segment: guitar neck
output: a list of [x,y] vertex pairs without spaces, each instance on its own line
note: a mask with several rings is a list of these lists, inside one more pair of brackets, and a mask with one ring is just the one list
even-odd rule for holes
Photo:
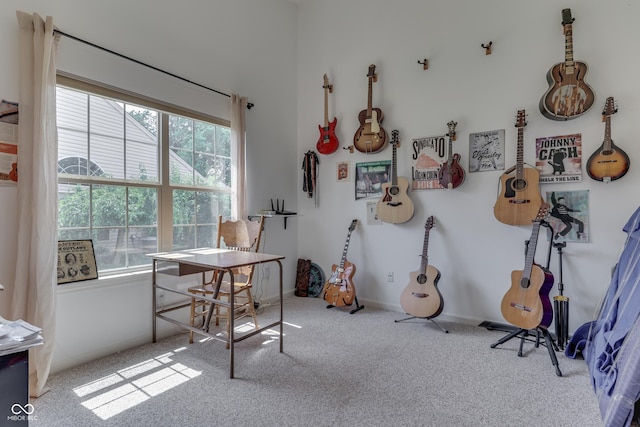
[[329,124],[328,113],[328,96],[329,88],[325,86],[324,93],[324,127],[328,129]]
[[517,146],[517,150],[516,171],[516,175],[517,179],[522,179],[524,176],[524,169],[523,146],[523,134],[524,132],[522,127],[518,127]]
[[371,118],[372,116],[372,91],[373,77],[369,77],[368,82],[368,97],[367,114],[367,118]]
[[396,144],[393,144],[392,153],[392,169],[391,173],[392,177],[392,185],[395,186],[397,185],[397,153]]
[[541,222],[535,221],[532,230],[532,234],[527,247],[527,251],[525,259],[525,266],[523,270],[523,278],[530,279],[533,266],[534,260],[537,244],[539,232]]
[[425,273],[426,275],[426,271],[428,264],[428,254],[429,234],[429,230],[428,228],[425,232],[423,246],[423,251],[421,257],[421,262],[420,273],[424,275]]
[[349,231],[346,240],[341,260],[339,266],[340,271],[344,270],[344,265],[345,265],[348,248],[351,234],[351,231]]
[[607,152],[611,151],[612,146],[611,133],[611,118],[610,116],[606,116],[605,121],[605,126],[604,143],[603,150]]
[[572,29],[572,25],[567,23],[564,27],[565,39],[565,63],[567,68],[572,72],[574,64],[573,52]]

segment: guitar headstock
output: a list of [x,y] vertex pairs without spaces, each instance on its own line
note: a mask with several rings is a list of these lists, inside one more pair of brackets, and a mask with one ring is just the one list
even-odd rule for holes
[[550,205],[548,203],[544,202],[540,207],[535,219],[534,222],[540,222],[544,221],[548,214],[550,209]]
[[572,19],[571,10],[568,8],[562,10],[562,24],[563,26],[572,24],[575,20],[573,17]]
[[392,129],[392,134],[390,144],[394,145],[394,146],[399,144],[399,131],[394,129],[393,131]]
[[618,109],[616,105],[613,97],[608,97],[606,100],[605,105],[603,109],[602,116],[603,114],[603,120],[607,117],[608,117],[616,113],[617,113]]
[[451,121],[447,123],[447,124],[449,131],[447,135],[449,136],[452,141],[455,141],[456,139],[456,131],[455,131],[457,124],[457,122],[453,121]]
[[330,84],[328,78],[327,74],[325,73],[323,77],[324,81],[323,89],[328,89],[331,94],[333,91],[333,85]]
[[358,219],[353,219],[349,227],[349,232],[352,232],[356,227],[358,223]]
[[376,71],[375,73],[376,68],[375,64],[371,64],[369,67],[367,77],[375,82],[377,82],[377,76]]
[[519,128],[523,128],[527,125],[526,118],[526,114],[524,109],[520,110],[519,109],[516,116],[516,120],[515,127]]
[[426,221],[425,225],[425,229],[428,230],[429,230],[434,227],[434,225],[435,221],[433,216],[429,216]]

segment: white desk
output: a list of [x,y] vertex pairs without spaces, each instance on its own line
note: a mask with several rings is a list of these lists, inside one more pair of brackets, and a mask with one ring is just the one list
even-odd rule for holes
[[[230,378],[234,378],[234,344],[278,325],[279,331],[280,352],[283,353],[283,276],[281,260],[285,256],[210,248],[201,248],[190,250],[147,254],[153,261],[152,283],[153,325],[153,342],[156,342],[156,324],[157,318],[179,325],[199,334],[230,343]],[[234,298],[232,294],[228,302],[217,299],[223,277],[225,273],[229,274],[230,288],[233,294],[234,282],[233,269],[241,267],[271,262],[277,263],[279,268],[279,293],[280,307],[279,320],[270,324],[242,335],[236,338],[234,331],[234,316],[230,316],[229,335],[225,341],[213,334],[209,333],[209,323],[214,306],[210,307],[208,316],[202,328],[196,328],[172,318],[162,315],[164,313],[186,307],[185,304],[157,311],[156,296],[157,288],[170,292],[185,295],[191,298],[195,296],[188,292],[158,285],[156,274],[169,274],[177,276],[200,273],[210,272],[215,270],[219,272],[213,298],[198,296],[200,299],[229,308],[233,313],[234,309]]]

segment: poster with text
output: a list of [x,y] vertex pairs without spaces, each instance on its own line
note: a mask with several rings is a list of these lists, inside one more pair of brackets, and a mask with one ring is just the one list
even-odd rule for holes
[[549,204],[551,209],[547,219],[552,228],[554,242],[576,242],[585,243],[589,242],[589,211],[588,190],[581,190],[577,191],[562,191],[546,192],[546,200]]
[[438,171],[441,165],[446,161],[448,153],[447,154],[448,145],[445,134],[441,136],[427,137],[415,139],[412,142],[413,151],[412,158],[413,162],[412,171],[412,190],[440,189],[444,188],[440,184],[438,178]]
[[469,134],[469,171],[474,172],[504,170],[505,166],[505,157],[504,153],[505,139],[505,129],[473,133]]
[[390,159],[385,161],[358,163],[356,165],[355,199],[358,200],[363,198],[380,197],[382,196],[382,184],[390,181],[390,173],[391,163]]
[[557,183],[578,182],[582,181],[582,147],[581,134],[574,134],[570,135],[558,136],[540,138],[536,138],[536,167],[540,174],[540,183]]
[[98,279],[98,274],[93,245],[92,240],[89,239],[85,240],[72,240],[58,241],[57,284],[62,284],[94,279]]

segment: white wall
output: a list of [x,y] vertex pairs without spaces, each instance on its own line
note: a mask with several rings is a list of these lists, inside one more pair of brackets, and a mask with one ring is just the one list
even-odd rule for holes
[[[375,63],[379,77],[373,88],[373,104],[385,113],[383,128],[400,130],[401,145],[398,151],[399,176],[411,177],[411,139],[445,134],[450,119],[458,122],[454,151],[462,154],[467,180],[459,189],[409,192],[416,208],[414,219],[405,224],[366,225],[365,200],[355,201],[353,176],[349,183],[335,182],[336,161],[349,160],[352,175],[357,162],[391,159],[391,147],[377,154],[338,152],[320,158],[319,190],[321,207],[315,208],[312,200],[300,196],[299,256],[312,259],[327,271],[340,260],[349,222],[358,217],[362,224],[352,235],[348,257],[358,268],[354,281],[360,302],[400,311],[399,298],[411,271],[419,270],[426,217],[434,214],[437,226],[430,232],[429,261],[441,271],[439,286],[445,303],[443,318],[505,322],[500,311],[500,301],[511,285],[510,271],[524,268],[524,241],[531,236],[531,226],[515,227],[498,223],[493,214],[501,171],[468,173],[468,133],[505,128],[506,168],[515,164],[516,130],[513,125],[517,109],[526,109],[529,123],[524,132],[526,163],[533,164],[536,137],[582,133],[584,163],[603,141],[604,129],[600,114],[606,96],[615,96],[620,110],[612,119],[612,139],[631,156],[631,169],[623,179],[606,185],[590,179],[585,172],[583,182],[572,184],[543,184],[540,191],[589,190],[591,243],[570,243],[564,252],[564,292],[570,299],[571,331],[592,318],[608,285],[611,271],[626,237],[621,228],[638,206],[640,170],[635,162],[640,156],[636,125],[640,104],[640,91],[635,70],[640,66],[635,44],[640,38],[640,28],[636,25],[640,4],[628,0],[544,1],[404,0],[317,0],[303,3],[298,11],[298,156],[314,148],[323,115],[322,75],[326,72],[334,86],[329,105],[330,118],[338,117],[338,136],[343,147],[351,144],[358,125],[358,114],[367,104],[367,67]],[[537,103],[548,88],[546,72],[565,57],[561,9],[572,9],[574,56],[591,67],[586,79],[596,93],[596,105],[584,116],[565,122],[555,122],[541,116]],[[546,265],[547,240],[541,237],[536,261]],[[487,56],[481,44],[493,41],[493,53]],[[554,250],[551,268],[558,277],[558,260]],[[388,271],[395,272],[394,284],[386,281]],[[427,72],[417,61],[429,58]],[[555,286],[550,296],[558,295]]]
[[[105,2],[26,0],[7,0],[0,11],[0,77],[0,98],[18,100],[17,31],[16,9],[53,16],[55,25],[62,31],[226,93],[240,93],[256,106],[247,112],[248,206],[251,213],[267,208],[270,197],[284,199],[292,210],[297,203],[296,100],[296,68],[295,5],[283,0],[260,0],[169,2],[116,0]],[[149,273],[135,276],[77,283],[58,288],[58,320],[53,372],[149,341],[151,337],[151,279]],[[228,99],[142,69],[132,70],[131,63],[99,53],[63,38],[60,45],[60,66],[98,80],[109,80],[114,85],[140,87],[140,79],[147,80],[144,90],[146,95],[174,102],[179,97],[179,104],[221,116],[220,104],[228,103]],[[16,187],[0,187],[0,203],[4,208],[0,233],[0,282],[8,288],[0,297],[0,315],[8,317],[14,273],[17,220],[15,208],[17,194]],[[267,220],[264,251],[285,255],[284,267],[285,287],[291,291],[294,283],[297,254],[296,222],[292,218],[286,231],[279,220]],[[261,277],[262,269],[258,273],[259,291],[264,299],[277,294],[276,277],[277,269],[271,268],[271,278]],[[174,331],[173,325],[159,321],[160,335]],[[173,278],[162,278],[171,283]]]

